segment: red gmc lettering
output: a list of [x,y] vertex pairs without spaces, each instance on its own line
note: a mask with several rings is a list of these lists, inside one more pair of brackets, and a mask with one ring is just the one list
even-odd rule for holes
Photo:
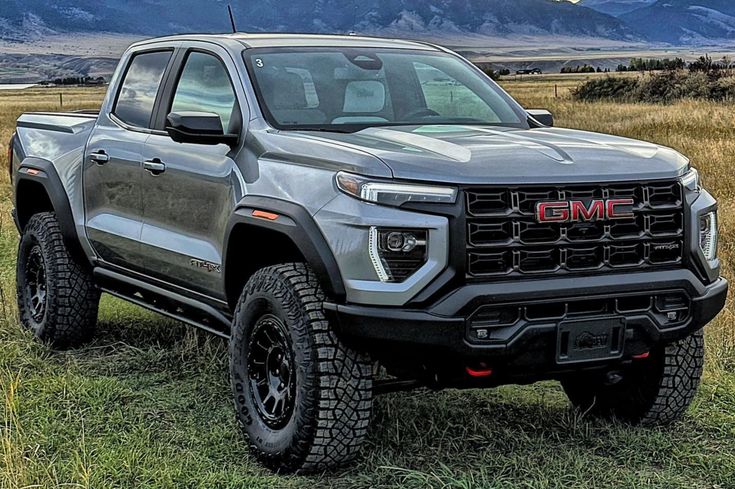
[[603,200],[596,200],[591,202],[588,208],[582,201],[574,201],[570,202],[571,212],[571,221],[593,221],[602,219],[605,214],[605,206]]
[[598,199],[590,201],[588,205],[581,201],[553,202],[541,202],[537,204],[536,211],[536,217],[539,222],[589,222],[603,220],[607,220],[631,218],[635,215],[633,213],[634,199],[614,199],[604,200]]
[[[634,199],[612,199],[607,201],[607,219],[613,219],[630,218],[634,216],[632,209],[634,203]],[[619,210],[618,207],[627,207],[631,208],[627,211],[623,210]]]
[[540,222],[565,222],[569,220],[569,214],[568,203],[562,202],[542,202],[537,205],[537,217]]

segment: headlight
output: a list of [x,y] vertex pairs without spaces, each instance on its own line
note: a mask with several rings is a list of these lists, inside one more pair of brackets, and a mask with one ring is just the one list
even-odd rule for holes
[[398,183],[376,180],[372,180],[359,176],[343,172],[339,172],[336,176],[336,183],[338,188],[345,193],[365,201],[383,205],[398,206],[408,202],[427,203],[442,203],[451,204],[456,202],[457,194],[457,188]]
[[700,191],[699,180],[699,172],[695,169],[690,169],[690,171],[683,176],[681,180],[684,187],[688,190],[698,192]]
[[717,256],[717,245],[718,239],[717,220],[717,216],[716,212],[711,212],[700,217],[700,230],[699,241],[700,247],[706,259],[709,261],[715,260]]

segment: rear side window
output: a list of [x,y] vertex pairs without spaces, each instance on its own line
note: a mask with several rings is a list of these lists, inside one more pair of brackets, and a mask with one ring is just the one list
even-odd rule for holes
[[165,70],[172,56],[172,51],[162,51],[138,54],[134,56],[128,68],[113,112],[121,121],[132,126],[143,128],[149,128],[157,93],[161,84]]
[[220,116],[223,128],[227,132],[234,132],[230,126],[234,111],[238,109],[234,90],[225,66],[217,57],[199,52],[191,52],[188,57],[177,86],[171,108],[171,112],[189,112],[187,111],[213,113]]

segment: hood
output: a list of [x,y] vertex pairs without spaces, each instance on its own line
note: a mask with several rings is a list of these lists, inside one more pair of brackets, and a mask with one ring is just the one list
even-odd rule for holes
[[462,126],[414,126],[410,127],[376,127],[349,134],[333,133],[307,134],[322,140],[327,140],[372,154],[388,166],[396,179],[432,181],[461,184],[505,184],[562,183],[639,180],[674,178],[684,173],[689,165],[689,160],[674,150],[646,142],[589,132],[556,128],[533,129],[529,130],[494,127]]

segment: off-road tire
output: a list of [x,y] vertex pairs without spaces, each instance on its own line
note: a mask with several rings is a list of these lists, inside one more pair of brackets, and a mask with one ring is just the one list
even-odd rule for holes
[[[354,460],[367,433],[372,407],[372,365],[368,355],[349,348],[338,337],[326,317],[323,308],[325,297],[312,270],[305,264],[295,263],[264,268],[255,273],[245,286],[235,313],[230,344],[230,369],[237,419],[254,453],[263,464],[275,471],[309,473],[338,468]],[[261,345],[251,345],[252,336],[263,319],[281,324],[284,333],[282,339],[292,354],[295,376],[288,379],[294,383],[292,412],[282,422],[283,426],[269,426],[261,413],[268,408],[259,402],[255,384],[261,364],[270,362],[253,363]]]
[[657,426],[669,424],[681,418],[695,397],[703,371],[704,357],[704,341],[702,329],[684,339],[652,352],[648,358],[634,361],[634,365],[623,373],[622,381],[613,385],[604,385],[599,377],[581,376],[565,379],[561,384],[574,407],[583,412],[603,417],[614,417],[627,422],[644,426]]
[[[57,348],[69,348],[81,345],[91,339],[95,333],[100,295],[100,291],[94,284],[88,265],[78,263],[68,250],[64,242],[58,221],[54,213],[39,213],[31,217],[24,230],[20,240],[16,272],[17,297],[21,323],[43,341]],[[43,289],[44,301],[36,300],[36,304],[45,303],[41,309],[33,305],[33,296],[38,297],[32,290],[37,291]]]

